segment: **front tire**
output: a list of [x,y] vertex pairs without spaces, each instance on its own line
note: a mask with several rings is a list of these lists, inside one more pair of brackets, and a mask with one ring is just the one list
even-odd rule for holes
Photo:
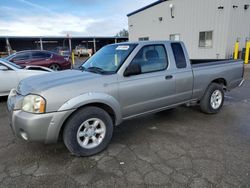
[[102,151],[106,148],[110,141],[112,137],[113,131],[113,124],[112,120],[110,116],[107,112],[100,108],[96,107],[86,107],[77,111],[71,116],[67,122],[63,132],[63,139],[65,145],[71,153],[77,156],[90,156],[98,153]]
[[222,107],[224,102],[224,91],[222,85],[215,83],[211,83],[208,87],[202,99],[201,100],[200,105],[201,109],[204,113],[213,114],[218,113]]

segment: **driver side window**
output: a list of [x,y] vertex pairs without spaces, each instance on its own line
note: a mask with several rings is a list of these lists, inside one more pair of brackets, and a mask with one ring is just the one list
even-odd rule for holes
[[165,48],[163,45],[149,45],[140,49],[140,50],[134,58],[131,63],[132,64],[139,64],[141,67],[141,71],[142,73],[146,73],[164,70],[165,69],[167,68],[168,64],[167,56]]

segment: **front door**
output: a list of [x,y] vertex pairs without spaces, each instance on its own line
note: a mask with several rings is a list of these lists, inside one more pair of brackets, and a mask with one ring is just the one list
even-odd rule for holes
[[127,77],[122,77],[119,82],[119,97],[122,108],[122,114],[124,118],[136,115],[158,109],[173,104],[174,102],[173,98],[175,94],[175,83],[174,76],[172,71],[168,70],[168,60],[166,52],[164,45],[148,45],[143,47],[142,47],[131,63],[139,64],[141,66],[142,72],[141,74]]

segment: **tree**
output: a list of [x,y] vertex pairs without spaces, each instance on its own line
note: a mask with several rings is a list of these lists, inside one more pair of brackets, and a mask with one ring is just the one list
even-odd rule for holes
[[118,37],[128,37],[129,35],[129,34],[128,30],[124,29],[120,30],[116,35]]

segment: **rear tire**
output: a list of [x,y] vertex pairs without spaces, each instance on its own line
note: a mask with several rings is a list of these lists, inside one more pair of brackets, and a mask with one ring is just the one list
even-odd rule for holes
[[69,118],[63,131],[63,139],[65,145],[71,153],[77,156],[90,156],[98,153],[104,150],[108,145],[112,137],[113,133],[113,124],[112,120],[110,116],[107,112],[100,108],[96,107],[86,107],[77,111]]
[[224,101],[224,91],[222,85],[215,83],[211,83],[208,87],[202,99],[201,98],[200,107],[202,111],[203,112],[209,114],[214,114],[219,112],[223,105]]
[[55,71],[57,71],[61,70],[61,69],[60,65],[54,63],[50,65],[49,68]]

